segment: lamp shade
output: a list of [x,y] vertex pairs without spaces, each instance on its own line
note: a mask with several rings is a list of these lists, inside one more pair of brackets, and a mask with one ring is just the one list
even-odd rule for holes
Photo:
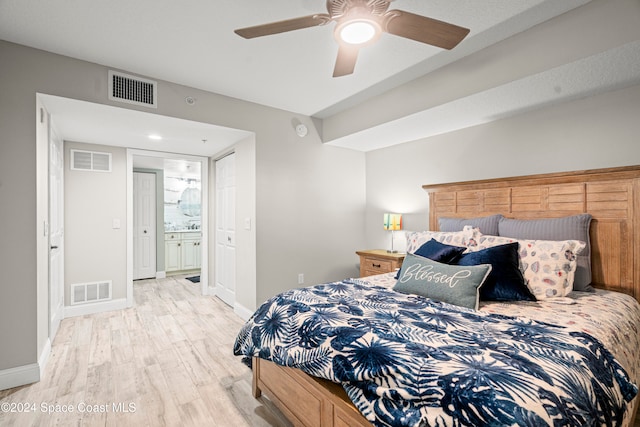
[[402,230],[402,214],[388,213],[384,213],[384,229],[393,231]]

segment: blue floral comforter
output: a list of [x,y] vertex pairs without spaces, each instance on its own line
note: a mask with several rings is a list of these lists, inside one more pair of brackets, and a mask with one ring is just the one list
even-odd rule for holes
[[265,302],[239,332],[233,354],[242,355],[248,364],[254,355],[341,384],[355,405],[375,426],[612,426],[621,425],[627,403],[638,393],[638,387],[629,381],[627,374],[606,348],[589,334],[527,319],[480,312],[442,303],[417,296],[403,294],[356,280],[351,280],[286,291]]

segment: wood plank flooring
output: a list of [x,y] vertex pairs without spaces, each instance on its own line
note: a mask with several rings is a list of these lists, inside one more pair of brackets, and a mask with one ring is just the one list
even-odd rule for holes
[[0,413],[0,426],[238,426],[286,426],[290,425],[265,397],[255,400],[251,394],[251,371],[232,352],[234,339],[243,322],[230,308],[215,297],[200,296],[200,284],[193,284],[180,275],[160,280],[134,281],[135,307],[125,310],[64,319],[52,347],[52,352],[42,380],[34,384],[0,391],[0,404],[8,403],[23,411],[19,413]]

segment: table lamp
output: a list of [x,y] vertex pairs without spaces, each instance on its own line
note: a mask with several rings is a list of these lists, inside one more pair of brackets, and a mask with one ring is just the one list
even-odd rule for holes
[[384,230],[391,230],[391,249],[386,251],[389,253],[397,253],[398,251],[394,249],[394,231],[398,230],[402,230],[402,215],[393,213],[384,213]]

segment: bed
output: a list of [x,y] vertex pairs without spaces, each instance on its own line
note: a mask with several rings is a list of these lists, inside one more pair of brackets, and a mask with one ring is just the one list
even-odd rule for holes
[[[429,196],[429,223],[432,237],[441,228],[462,226],[462,230],[442,233],[464,232],[466,250],[480,254],[494,243],[493,234],[462,222],[499,216],[509,225],[575,217],[588,214],[588,253],[568,275],[573,279],[587,280],[596,289],[592,292],[575,291],[559,296],[536,293],[537,301],[483,301],[476,307],[460,307],[394,290],[398,281],[394,273],[294,290],[275,296],[286,304],[273,305],[274,300],[260,307],[253,318],[272,321],[284,318],[296,327],[298,337],[306,337],[301,349],[287,349],[288,338],[275,326],[269,336],[257,336],[251,319],[239,334],[234,351],[251,361],[254,375],[253,394],[257,399],[263,391],[295,425],[320,426],[419,425],[551,425],[633,425],[638,404],[637,386],[640,375],[639,345],[640,299],[640,227],[636,225],[640,208],[640,167],[615,168],[423,186]],[[421,338],[409,345],[399,343],[397,336],[385,333],[384,327]],[[308,320],[319,312],[331,326],[327,330]],[[357,366],[342,355],[348,350],[361,356],[362,366]],[[370,355],[377,341],[385,340],[385,352]],[[450,374],[463,362],[468,376]],[[519,249],[527,236],[505,236],[517,239]],[[479,360],[483,364],[470,371],[469,366]],[[425,353],[430,362],[415,362]],[[345,317],[347,324],[334,323],[338,317]],[[308,316],[308,306],[314,306],[314,315]],[[589,277],[583,277],[586,259]],[[510,246],[500,240],[495,247]],[[416,250],[409,241],[408,253]],[[363,323],[367,333],[358,332]],[[367,302],[356,306],[354,299]],[[365,350],[356,348],[367,341]],[[325,356],[333,354],[327,363]]]

